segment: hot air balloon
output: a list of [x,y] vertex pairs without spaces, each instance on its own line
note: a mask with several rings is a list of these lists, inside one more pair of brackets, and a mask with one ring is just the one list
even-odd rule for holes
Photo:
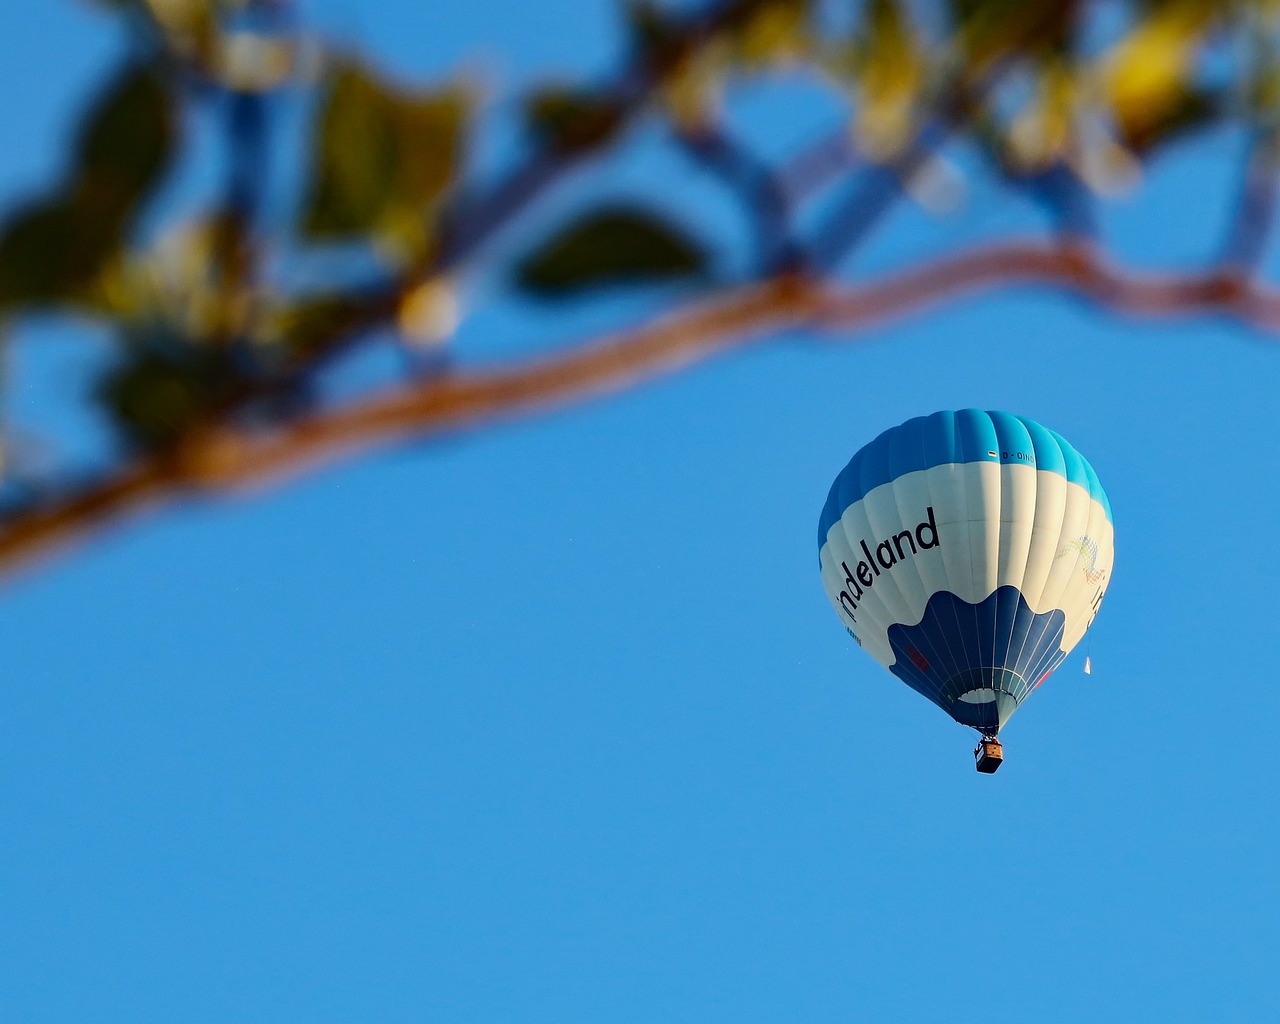
[[994,773],[1004,757],[998,735],[1013,714],[1081,639],[1096,615],[1110,581],[1115,550],[1111,506],[1092,466],[1064,438],[1029,419],[1004,412],[961,410],[914,418],[883,433],[856,453],[835,479],[818,523],[819,562],[825,590],[841,621],[858,645],[895,676],[982,737],[974,753],[979,772]]

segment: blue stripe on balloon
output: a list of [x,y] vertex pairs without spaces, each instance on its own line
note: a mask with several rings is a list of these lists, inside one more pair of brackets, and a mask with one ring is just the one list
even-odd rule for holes
[[[941,465],[983,462],[1035,465],[1038,470],[1056,473],[1083,487],[1104,507],[1108,521],[1113,521],[1110,503],[1093,469],[1080,453],[1060,435],[1027,418],[1004,412],[968,409],[956,411],[943,411],[913,419],[884,432],[857,452],[834,481],[820,517],[818,531],[819,551],[825,543],[830,529],[843,515],[844,511],[875,488],[908,473]],[[1018,459],[1018,453],[1035,458]]]
[[1020,421],[1027,430],[1033,445],[1036,463],[1038,469],[1066,476],[1066,460],[1061,446],[1051,431],[1030,419],[1020,418]]

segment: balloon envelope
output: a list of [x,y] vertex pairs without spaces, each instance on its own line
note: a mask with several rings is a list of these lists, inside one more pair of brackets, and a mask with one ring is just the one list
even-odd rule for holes
[[834,481],[819,521],[819,562],[826,593],[846,628],[868,654],[959,722],[994,736],[1019,706],[1081,639],[1096,613],[1109,584],[1115,551],[1111,506],[1092,467],[1064,438],[1031,420],[1007,413],[964,410],[916,418],[885,432],[859,451]]

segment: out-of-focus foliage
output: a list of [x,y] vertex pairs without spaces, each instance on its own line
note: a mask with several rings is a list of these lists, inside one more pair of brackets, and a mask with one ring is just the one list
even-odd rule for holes
[[924,98],[922,94],[927,82],[927,55],[912,28],[908,15],[896,0],[872,0],[863,23],[848,50],[849,60],[848,71],[856,84],[859,100],[856,122],[857,136],[864,150],[876,159],[891,157],[909,142],[917,114],[916,107]]
[[681,230],[649,211],[624,206],[597,210],[572,223],[525,258],[518,268],[518,282],[530,292],[553,295],[576,291],[595,285],[637,280],[692,276],[705,270],[707,261],[704,251]]
[[597,96],[587,91],[558,87],[549,87],[531,94],[527,104],[527,116],[532,137],[537,142],[562,153],[573,153],[594,147],[608,141],[620,128],[625,118],[625,109],[618,100],[605,96]]
[[[902,191],[931,207],[944,162],[932,152],[967,146],[985,155],[989,171],[1046,203],[1094,201],[1140,185],[1144,166],[1185,133],[1229,121],[1244,126],[1272,153],[1280,146],[1280,0],[836,0],[707,0],[702,4],[631,0],[618,10],[625,57],[619,73],[595,81],[545,82],[518,96],[486,96],[447,80],[410,88],[389,79],[373,55],[326,47],[305,28],[305,9],[288,0],[97,0],[131,32],[128,61],[87,104],[57,183],[40,195],[16,202],[0,221],[0,313],[11,318],[36,307],[89,314],[107,323],[116,348],[95,392],[106,421],[129,447],[163,452],[200,428],[221,422],[262,423],[303,408],[307,381],[341,351],[380,330],[394,330],[410,349],[441,351],[463,317],[467,277],[487,260],[501,260],[495,279],[540,297],[568,300],[593,288],[683,278],[705,288],[728,279],[709,272],[710,253],[727,254],[724,240],[696,237],[655,197],[648,206],[596,189],[590,202],[552,185],[604,155],[621,160],[639,125],[708,167],[741,204],[759,246],[787,253],[787,259],[724,260],[725,265],[803,270],[817,239],[839,251],[838,227],[802,221],[809,185],[901,174]],[[826,86],[846,112],[812,148],[830,154],[818,175],[803,146],[792,159],[771,163],[742,142],[734,131],[734,103],[788,75]],[[158,194],[188,144],[194,108],[204,106],[225,129],[219,150],[228,180],[196,214],[168,220]],[[521,147],[503,169],[478,172],[469,159],[481,119],[512,117],[523,127]],[[273,106],[307,95],[314,114],[301,161],[281,157]],[[519,233],[520,214],[546,196],[563,205],[560,228],[541,238]],[[287,196],[267,192],[272,169],[303,165]],[[286,270],[310,266],[305,288]],[[506,248],[485,244],[508,225]]]
[[201,424],[243,392],[243,380],[232,349],[221,347],[194,347],[179,339],[158,335],[127,338],[128,356],[107,373],[99,385],[99,396],[128,441],[136,446],[151,449],[167,447]]
[[1212,91],[1196,83],[1195,64],[1200,42],[1213,25],[1215,5],[1182,2],[1158,5],[1112,49],[1103,66],[1105,96],[1121,139],[1134,151],[1142,152],[1178,130],[1203,124],[1217,113]]
[[170,93],[159,76],[145,66],[131,65],[120,72],[85,116],[72,150],[67,177],[53,194],[17,209],[0,227],[0,309],[11,306],[93,302],[93,287],[104,266],[118,254],[135,214],[168,165],[175,143],[174,109]]
[[159,39],[172,56],[180,58],[188,71],[228,89],[249,92],[266,91],[279,87],[298,69],[300,50],[296,36],[287,30],[288,0],[93,0],[126,16],[139,34]]
[[458,166],[466,109],[465,97],[455,89],[413,95],[393,89],[372,71],[349,59],[336,65],[326,80],[311,160],[311,180],[304,206],[302,229],[307,237],[321,239],[371,235],[411,252],[421,252],[431,239],[433,215]]
[[803,59],[810,52],[813,41],[811,17],[815,6],[807,0],[773,0],[768,3],[757,5],[743,16],[730,33],[735,61],[745,69],[756,70]]

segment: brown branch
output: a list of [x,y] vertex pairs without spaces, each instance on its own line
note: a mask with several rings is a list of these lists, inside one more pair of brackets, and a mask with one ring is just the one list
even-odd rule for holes
[[1006,243],[955,254],[883,280],[838,288],[791,274],[742,288],[654,323],[523,364],[414,382],[347,408],[317,413],[270,433],[225,427],[193,437],[177,454],[148,459],[73,494],[11,515],[0,534],[0,573],[11,573],[20,566],[158,505],[196,494],[219,494],[261,485],[376,447],[494,423],[632,387],[784,330],[806,325],[843,334],[967,294],[1012,285],[1040,285],[1061,289],[1118,312],[1144,318],[1222,311],[1263,329],[1280,330],[1280,291],[1219,275],[1146,275],[1113,268],[1088,247],[1064,248],[1031,241]]
[[1217,272],[1177,275],[1142,274],[1111,266],[1090,246],[1062,247],[1033,242],[992,245],[942,259],[880,283],[831,294],[825,300],[820,322],[827,327],[862,327],[891,316],[932,306],[956,295],[1001,285],[1038,284],[1059,288],[1119,313],[1146,318],[1213,312],[1226,313],[1263,330],[1280,330],[1280,291]]

